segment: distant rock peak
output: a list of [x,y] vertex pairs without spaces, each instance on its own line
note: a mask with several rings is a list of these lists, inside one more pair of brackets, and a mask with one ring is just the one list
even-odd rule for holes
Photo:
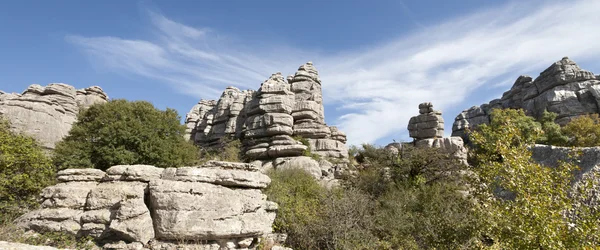
[[546,111],[553,112],[558,114],[556,122],[563,125],[575,117],[586,114],[599,113],[600,102],[600,80],[592,72],[581,69],[575,62],[567,57],[563,57],[540,73],[538,77],[533,80],[531,76],[522,75],[517,78],[511,89],[505,92],[500,99],[495,99],[486,104],[475,106],[463,111],[454,120],[452,136],[461,136],[466,139],[465,130],[489,122],[489,116],[492,109],[497,108],[505,108],[524,109],[528,115],[538,118]]

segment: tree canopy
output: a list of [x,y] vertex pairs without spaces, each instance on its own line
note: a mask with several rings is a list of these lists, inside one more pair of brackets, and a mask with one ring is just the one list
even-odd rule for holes
[[147,164],[159,167],[177,167],[195,162],[198,157],[196,147],[184,139],[185,127],[180,124],[180,118],[175,110],[171,109],[161,110],[156,109],[151,103],[143,101],[112,100],[105,104],[94,105],[83,111],[78,115],[78,121],[74,124],[67,137],[56,146],[54,158],[54,162],[59,169],[70,168],[86,168],[91,167],[104,170],[114,165],[125,164]]

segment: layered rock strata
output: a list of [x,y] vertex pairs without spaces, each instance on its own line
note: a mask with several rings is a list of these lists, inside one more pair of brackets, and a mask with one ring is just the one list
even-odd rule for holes
[[[442,112],[434,110],[431,102],[427,102],[419,104],[419,115],[412,117],[409,121],[408,128],[410,137],[414,138],[413,146],[420,147],[438,148],[442,152],[452,155],[466,164],[467,150],[464,146],[463,141],[461,137],[443,137],[444,133],[444,121],[442,117]],[[393,152],[398,152],[402,149],[402,144],[397,143],[393,144],[388,144],[385,148]]]
[[433,110],[433,106],[430,102],[427,102],[419,104],[419,115],[411,118],[408,125],[409,136],[418,140],[423,139],[438,138],[442,138],[444,135],[444,121],[442,117],[442,112]]
[[318,72],[312,63],[308,62],[300,67],[294,75],[288,77],[287,82],[280,73],[274,74],[262,84],[258,91],[241,91],[233,87],[228,87],[218,101],[212,101],[202,100],[190,110],[186,118],[188,137],[197,144],[203,146],[215,146],[214,142],[220,138],[227,137],[240,139],[244,147],[244,152],[247,158],[265,161],[270,161],[283,157],[298,157],[304,155],[307,150],[314,154],[327,158],[334,158],[347,161],[348,154],[346,144],[346,135],[335,127],[326,126],[325,122],[321,83]]
[[257,245],[260,237],[271,233],[277,204],[266,200],[266,196],[260,191],[270,183],[270,178],[259,172],[257,166],[250,164],[211,161],[200,167],[169,168],[163,169],[145,165],[122,165],[110,167],[106,172],[94,169],[71,169],[63,170],[58,173],[58,184],[44,189],[41,195],[42,199],[41,208],[24,215],[15,221],[22,228],[39,232],[63,232],[79,236],[91,236],[99,242],[114,244],[138,242],[145,245],[152,239],[157,242],[202,241],[218,249],[239,249]]
[[575,117],[586,114],[599,113],[600,89],[600,80],[591,72],[582,69],[573,61],[566,57],[554,63],[540,74],[535,80],[529,76],[523,75],[518,77],[511,89],[505,92],[500,99],[496,99],[480,106],[475,106],[463,111],[455,118],[452,135],[466,138],[465,130],[485,123],[489,123],[491,110],[495,108],[511,108],[524,109],[528,115],[538,118],[546,111],[553,112],[558,114],[556,122],[563,125]]
[[67,135],[80,109],[88,107],[94,104],[107,102],[108,97],[100,87],[96,86],[83,89],[77,90],[72,86],[61,83],[53,83],[44,87],[36,84],[31,85],[21,94],[8,94],[0,91],[0,116],[10,121],[12,130],[29,135],[37,139],[44,148],[53,149],[56,143]]

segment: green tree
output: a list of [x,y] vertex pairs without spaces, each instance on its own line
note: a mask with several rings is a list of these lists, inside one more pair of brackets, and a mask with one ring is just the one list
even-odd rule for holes
[[569,141],[569,137],[563,134],[563,132],[559,124],[555,123],[555,121],[558,115],[552,112],[544,111],[543,115],[539,120],[543,133],[538,140],[538,143],[542,144],[560,146],[567,146]]
[[185,128],[180,123],[180,119],[176,111],[170,108],[164,111],[156,109],[150,102],[140,101],[112,100],[105,104],[94,105],[83,111],[78,116],[78,121],[74,124],[67,137],[56,146],[54,160],[59,169],[70,168],[85,168],[92,167],[104,170],[114,165],[125,164],[147,164],[159,167],[175,167],[194,163],[198,157],[197,148],[183,138]]
[[496,110],[492,111],[492,119],[490,125],[482,125],[471,134],[471,140],[478,148],[474,156],[479,164],[473,168],[476,174],[472,183],[473,192],[486,209],[482,211],[487,222],[489,235],[497,241],[502,248],[515,249],[569,249],[598,246],[598,215],[580,211],[579,216],[569,217],[565,216],[566,212],[578,210],[574,200],[570,196],[573,172],[577,167],[570,163],[564,163],[555,168],[544,167],[532,161],[529,149],[542,133],[540,129],[523,129],[522,122],[524,114],[518,110]]
[[0,223],[4,223],[8,222],[18,215],[28,210],[37,206],[36,198],[43,188],[53,183],[55,172],[50,160],[46,156],[41,148],[33,138],[27,136],[12,132],[7,121],[0,119]]

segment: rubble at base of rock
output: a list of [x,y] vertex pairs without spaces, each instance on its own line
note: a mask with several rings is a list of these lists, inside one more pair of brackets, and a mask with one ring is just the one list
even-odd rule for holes
[[[79,236],[90,236],[100,243],[109,243],[104,249],[137,249],[131,243],[139,242],[140,246],[157,241],[192,241],[213,242],[202,249],[246,249],[257,244],[259,238],[271,233],[277,204],[266,200],[266,196],[259,190],[270,183],[269,177],[263,174],[252,164],[211,161],[202,166],[163,169],[145,165],[121,165],[112,167],[104,171],[89,169],[70,169],[59,171],[58,176],[60,183],[46,188],[42,191],[42,203],[40,209],[29,212],[16,220],[16,224],[24,230],[62,232]],[[164,243],[160,249],[172,249],[168,243]]]

